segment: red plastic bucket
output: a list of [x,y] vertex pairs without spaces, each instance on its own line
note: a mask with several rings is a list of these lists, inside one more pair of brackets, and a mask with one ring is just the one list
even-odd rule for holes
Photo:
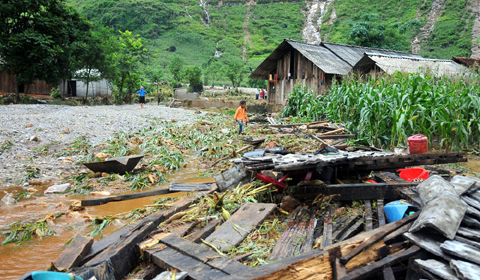
[[407,140],[409,144],[409,153],[412,154],[424,154],[428,152],[428,139],[426,136],[422,135],[414,135],[409,137],[408,136]]
[[396,171],[399,172],[400,172],[399,177],[409,182],[411,182],[416,179],[420,178],[425,179],[425,180],[429,178],[429,173],[427,170],[420,168],[411,168],[407,169],[400,169]]

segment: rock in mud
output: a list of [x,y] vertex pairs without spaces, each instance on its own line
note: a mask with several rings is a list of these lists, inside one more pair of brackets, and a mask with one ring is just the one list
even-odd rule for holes
[[64,192],[68,190],[69,190],[71,185],[68,183],[64,183],[66,184],[61,184],[52,186],[47,189],[44,193],[45,194],[51,194],[55,193]]
[[16,200],[14,198],[12,193],[8,193],[1,199],[1,203],[6,205],[10,205],[16,203]]

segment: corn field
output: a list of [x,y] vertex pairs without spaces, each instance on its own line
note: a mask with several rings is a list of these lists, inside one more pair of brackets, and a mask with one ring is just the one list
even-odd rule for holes
[[345,123],[350,132],[356,134],[359,139],[365,139],[372,145],[388,148],[405,145],[409,136],[416,134],[423,134],[428,137],[431,145],[449,150],[458,150],[479,149],[480,127],[480,87],[478,77],[436,77],[425,74],[407,74],[397,73],[390,76],[383,76],[362,81],[351,77],[345,78],[342,84],[334,84],[329,94],[322,96],[317,96],[301,87],[297,87],[291,95],[283,112],[283,116],[292,116],[296,115],[303,120],[310,121],[322,119]]

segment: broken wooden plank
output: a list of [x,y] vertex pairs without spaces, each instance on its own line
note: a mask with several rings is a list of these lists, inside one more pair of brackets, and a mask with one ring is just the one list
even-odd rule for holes
[[339,258],[335,258],[334,269],[334,274],[335,278],[333,279],[339,279],[343,277],[347,274],[345,266],[340,262]]
[[384,201],[383,199],[379,199],[378,201],[377,199],[377,211],[379,226],[381,226],[385,225],[386,222],[385,221],[384,205]]
[[[303,245],[306,241],[306,238],[308,230],[308,225],[313,224],[315,217],[308,211],[307,207],[300,205],[287,217],[287,227],[282,234],[275,245],[269,258],[272,260],[279,259],[295,255],[302,252]],[[311,248],[312,244],[306,244],[306,246]],[[309,232],[313,234],[313,228]],[[312,225],[309,227],[314,227]]]
[[218,221],[211,221],[203,228],[188,238],[188,240],[189,240],[195,243],[200,243],[202,239],[204,239],[208,237],[209,235],[215,231],[215,229],[220,222]]
[[368,231],[372,230],[373,228],[372,209],[371,202],[370,200],[366,200],[364,201],[365,213],[365,230]]
[[211,185],[210,183],[199,183],[195,184],[187,183],[171,183],[170,186],[169,191],[172,192],[182,192],[201,191],[206,191],[210,189]]
[[140,198],[144,197],[160,195],[164,194],[168,194],[170,191],[167,189],[159,189],[157,190],[147,191],[128,194],[113,196],[104,197],[82,200],[80,205],[85,206],[95,206],[117,201],[122,201]]
[[234,247],[241,243],[249,233],[255,229],[260,223],[262,223],[271,212],[276,209],[276,204],[260,203],[255,203],[247,202],[229,219],[223,224],[204,241],[206,241],[216,246],[222,251],[228,251],[229,248]]
[[384,267],[382,272],[383,276],[383,279],[386,280],[395,280],[395,277],[393,271],[391,267]]
[[418,193],[411,190],[410,188],[406,187],[404,188],[402,188],[398,189],[398,193],[399,197],[407,201],[413,205],[418,207],[422,207],[424,204],[421,199]]
[[361,215],[356,214],[348,218],[345,222],[341,223],[340,227],[332,233],[332,242],[334,243],[340,240],[341,236],[355,223],[360,216]]
[[321,249],[322,248],[329,246],[332,244],[332,217],[329,211],[327,213],[324,219],[324,227],[322,245]]
[[441,244],[446,240],[443,236],[432,236],[431,234],[427,234],[422,232],[412,233],[408,232],[403,234],[404,237],[423,249],[432,254],[442,258],[448,261],[452,258],[444,252],[440,248]]
[[401,262],[407,260],[412,256],[417,254],[422,250],[417,246],[413,246],[406,250],[401,251],[386,257],[381,260],[372,263],[368,266],[358,268],[353,270],[339,280],[350,280],[365,279],[369,279],[370,277],[383,269],[383,267],[390,266]]
[[456,241],[447,240],[440,246],[441,250],[449,254],[471,262],[473,262],[477,264],[480,264],[480,251],[476,248],[472,246]]
[[404,225],[413,221],[418,217],[419,213],[417,213],[395,222],[386,225],[382,227],[382,231],[378,232],[369,238],[357,247],[345,255],[340,258],[341,261],[344,265],[354,257],[372,245],[376,243],[390,233]]
[[461,279],[468,280],[476,280],[480,279],[480,266],[473,264],[469,262],[458,260],[451,260],[450,262],[450,266],[456,273]]
[[448,264],[432,259],[426,260],[422,260],[418,259],[414,261],[416,265],[417,265],[422,269],[427,271],[432,274],[437,276],[443,279],[454,280],[459,280],[456,276],[455,272],[450,268]]
[[402,235],[410,229],[411,225],[411,223],[409,223],[405,225],[392,232],[386,236],[384,237],[384,241],[387,245],[388,244],[399,242],[403,240],[403,239]]
[[356,234],[361,231],[361,228],[364,224],[364,219],[362,218],[360,218],[357,222],[347,229],[338,239],[338,241],[342,241],[350,238]]
[[366,250],[357,255],[353,258],[347,263],[345,265],[347,272],[371,262],[378,260],[386,256],[389,252],[389,247],[384,244],[383,240],[381,240],[374,244]]
[[68,244],[59,257],[54,261],[55,267],[60,268],[64,268],[68,269],[79,266],[82,260],[89,252],[94,241],[93,238],[76,235],[69,245]]

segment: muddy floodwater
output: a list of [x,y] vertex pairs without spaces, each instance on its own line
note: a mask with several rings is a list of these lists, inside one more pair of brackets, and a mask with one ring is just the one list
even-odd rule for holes
[[[11,244],[0,247],[0,279],[11,280],[18,279],[27,272],[43,270],[60,255],[64,248],[66,243],[76,234],[85,234],[91,230],[88,223],[80,216],[67,216],[60,217],[52,227],[57,233],[57,235],[43,238],[35,238],[31,241],[21,245]],[[85,212],[92,216],[98,216],[113,215],[133,210],[149,204],[153,204],[155,200],[165,197],[183,196],[183,192],[174,193],[117,202],[113,202],[97,206],[90,207],[86,207]],[[0,215],[2,224],[21,220],[29,216],[38,216],[38,211],[44,212],[45,208],[42,205],[38,206],[33,205],[24,207],[12,206],[0,206]],[[192,164],[185,168],[171,174],[168,179],[172,182],[183,183],[198,183],[213,182],[213,178],[198,178],[198,171]],[[105,235],[109,235],[126,225],[122,223],[114,223],[103,231],[101,235],[94,239],[98,239]],[[52,202],[52,212],[56,212],[55,205],[61,203],[67,199],[63,198]],[[68,199],[79,199],[85,198],[88,196],[71,196]],[[161,187],[168,187],[169,183],[165,183]],[[46,200],[45,204],[52,201]]]

